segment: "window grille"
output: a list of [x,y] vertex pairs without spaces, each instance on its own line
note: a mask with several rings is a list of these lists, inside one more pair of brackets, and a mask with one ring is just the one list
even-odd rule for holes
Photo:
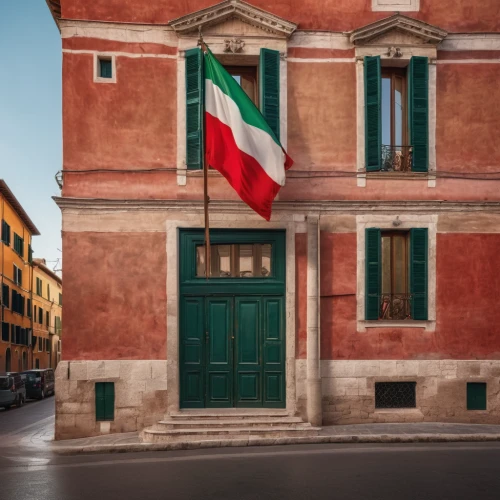
[[375,408],[416,408],[416,382],[379,382],[375,384]]

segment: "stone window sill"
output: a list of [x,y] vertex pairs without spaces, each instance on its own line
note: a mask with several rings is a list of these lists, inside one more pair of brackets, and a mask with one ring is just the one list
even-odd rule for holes
[[358,322],[364,328],[423,328],[428,330],[434,327],[435,321],[431,321],[405,320],[401,321],[379,320],[366,320]]
[[383,408],[377,409],[376,407],[375,412],[375,413],[380,414],[387,413],[391,414],[398,413],[412,414],[417,415],[422,415],[422,411],[420,409],[416,408]]

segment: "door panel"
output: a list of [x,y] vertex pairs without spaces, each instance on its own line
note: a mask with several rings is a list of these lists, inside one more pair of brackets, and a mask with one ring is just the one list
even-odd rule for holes
[[262,406],[262,382],[261,378],[262,368],[261,335],[260,321],[261,301],[261,297],[235,297],[235,309],[236,313],[235,324],[236,352],[235,366],[237,377],[235,400],[237,406]]
[[223,297],[219,298],[206,298],[208,343],[207,356],[207,378],[208,376],[206,407],[229,407],[233,405],[233,396],[232,392],[233,382],[233,363],[232,348],[233,326],[233,301],[231,297]]
[[180,340],[181,392],[181,406],[187,408],[203,408],[205,405],[205,388],[204,375],[205,371],[204,352],[204,299],[201,297],[189,297],[183,299],[180,306],[181,320]]
[[264,354],[263,366],[264,388],[263,402],[265,407],[285,407],[285,318],[284,297],[264,297],[262,299],[262,305],[263,313],[262,317],[263,331],[263,337],[262,342]]

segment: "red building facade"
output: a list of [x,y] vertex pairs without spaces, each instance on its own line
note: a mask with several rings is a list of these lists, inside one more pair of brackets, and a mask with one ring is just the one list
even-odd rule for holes
[[[62,210],[65,289],[65,347],[58,369],[56,435],[60,438],[139,430],[186,408],[245,408],[276,409],[314,424],[402,421],[498,422],[500,415],[500,333],[498,323],[500,224],[498,181],[500,147],[495,139],[500,126],[500,14],[496,2],[401,0],[399,4],[383,0],[244,2],[174,1],[50,0],[49,5],[61,32],[63,56],[63,189],[57,201]],[[268,224],[243,205],[219,173],[209,173],[210,214],[214,240],[211,280],[203,279],[203,179],[200,164],[199,81],[196,47],[200,28],[211,49],[259,106],[270,95],[279,117],[276,133],[295,162],[275,203],[272,220]],[[270,50],[274,57],[268,66],[262,64],[262,49]]]

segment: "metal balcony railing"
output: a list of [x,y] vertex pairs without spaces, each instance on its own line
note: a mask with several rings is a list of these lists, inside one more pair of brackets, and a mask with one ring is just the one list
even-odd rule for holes
[[380,299],[380,308],[379,319],[384,320],[402,320],[411,319],[411,301],[412,297],[411,294],[403,293],[398,294],[381,294]]
[[410,172],[412,169],[412,146],[396,146],[382,145],[381,154],[381,171],[388,172]]

